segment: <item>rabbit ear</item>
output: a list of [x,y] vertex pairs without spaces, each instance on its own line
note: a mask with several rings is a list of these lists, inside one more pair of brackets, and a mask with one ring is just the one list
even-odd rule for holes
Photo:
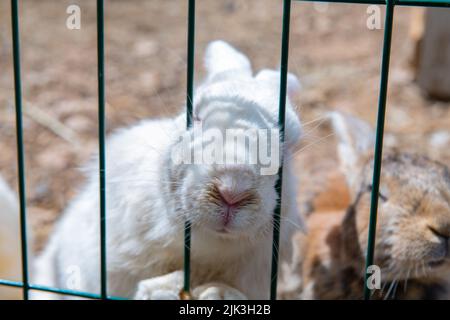
[[[16,196],[14,193],[0,175],[0,213],[1,214],[16,214],[18,211],[18,199],[17,201]],[[8,218],[12,219],[12,216]]]
[[329,115],[331,122],[333,128],[338,140],[338,154],[342,169],[347,179],[347,181],[350,187],[354,186],[354,183],[360,172],[363,157],[369,153],[372,149],[375,141],[375,133],[368,123],[347,114],[336,112],[331,112]]
[[[275,70],[267,69],[263,69],[256,75],[256,79],[260,81],[272,82],[274,85],[279,86],[280,80],[280,72]],[[287,90],[288,96],[292,98],[301,89],[301,85],[299,79],[294,74],[290,73],[288,73],[287,82]]]
[[204,61],[205,67],[208,73],[208,78],[210,79],[219,74],[230,71],[234,71],[242,74],[246,76],[251,77],[252,73],[250,61],[246,56],[235,49],[230,45],[224,41],[220,40],[212,42],[207,46]]

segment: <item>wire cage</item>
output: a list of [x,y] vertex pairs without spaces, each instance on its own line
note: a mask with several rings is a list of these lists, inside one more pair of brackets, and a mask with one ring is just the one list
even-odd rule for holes
[[[105,164],[106,160],[105,135],[105,63],[104,40],[104,0],[97,0],[97,50],[98,68],[97,72],[98,86],[98,128],[100,195],[100,210],[99,214],[100,224],[99,236],[100,242],[100,294],[55,288],[36,284],[30,282],[28,257],[25,171],[25,157],[23,141],[22,108],[22,94],[19,17],[19,0],[11,0],[12,37],[15,99],[16,132],[17,144],[18,179],[20,210],[20,226],[22,269],[22,282],[0,279],[0,285],[14,287],[23,289],[23,300],[29,300],[29,290],[36,290],[91,299],[116,300],[123,298],[108,295],[107,280],[106,230],[106,185]],[[380,81],[374,152],[373,183],[371,198],[368,243],[366,253],[366,270],[373,264],[376,234],[378,198],[382,160],[384,126],[385,118],[392,31],[393,27],[394,10],[395,6],[413,6],[450,8],[450,0],[297,0],[293,1],[386,5],[383,46],[381,61]],[[290,16],[292,0],[283,0],[283,16],[282,23],[279,100],[278,124],[282,143],[284,140],[284,134],[288,65]],[[188,0],[187,55],[186,126],[188,131],[191,127],[193,107],[195,32],[195,0]],[[278,253],[280,233],[281,203],[283,168],[283,162],[281,161],[277,182],[275,187],[279,198],[273,216],[273,231],[270,299],[276,300],[278,272]],[[184,249],[184,293],[190,293],[190,254],[191,228],[190,221],[185,221]],[[364,288],[364,299],[370,299],[371,292],[366,283],[370,273],[366,272]]]

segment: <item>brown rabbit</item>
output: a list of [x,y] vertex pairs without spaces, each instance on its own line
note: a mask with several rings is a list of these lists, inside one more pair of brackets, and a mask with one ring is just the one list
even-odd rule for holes
[[[383,158],[379,198],[378,221],[375,254],[375,264],[379,266],[381,271],[381,290],[374,290],[372,297],[379,299],[444,299],[449,297],[450,267],[449,243],[450,231],[450,173],[446,166],[422,156],[412,155],[385,148]],[[351,116],[333,112],[330,116],[332,125],[338,138],[338,154],[345,179],[341,184],[348,187],[348,194],[343,188],[334,186],[328,189],[335,191],[328,197],[344,199],[350,195],[348,208],[332,210],[328,207],[324,210],[317,209],[308,217],[308,234],[297,235],[294,241],[296,247],[292,270],[294,275],[300,275],[297,287],[291,286],[288,293],[284,293],[285,298],[316,299],[361,299],[363,295],[365,252],[367,245],[373,163],[374,132],[368,124]],[[333,184],[339,183],[335,175]],[[336,194],[335,190],[341,190],[342,194]],[[319,196],[324,199],[326,195]]]

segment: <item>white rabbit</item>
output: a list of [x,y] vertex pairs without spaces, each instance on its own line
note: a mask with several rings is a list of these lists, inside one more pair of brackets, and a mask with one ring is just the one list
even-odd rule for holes
[[[144,121],[127,129],[117,131],[107,142],[106,192],[107,204],[107,247],[108,293],[112,295],[140,299],[178,299],[183,277],[184,220],[190,219],[192,226],[191,261],[193,296],[199,299],[229,299],[236,298],[265,299],[269,297],[273,213],[277,200],[275,185],[277,179],[276,170],[270,175],[261,175],[259,164],[177,164],[172,157],[186,153],[179,139],[193,138],[188,150],[206,142],[193,136],[193,130],[186,131],[186,115],[184,109],[179,117]],[[224,134],[227,129],[242,136],[242,130],[278,128],[279,71],[265,70],[253,78],[249,60],[224,41],[211,42],[206,50],[205,63],[208,74],[206,82],[196,90],[194,104],[194,125],[202,124],[203,132],[219,131]],[[37,264],[35,283],[98,293],[100,282],[99,188],[98,170],[93,164],[88,173],[89,181],[63,215]],[[300,122],[288,98],[286,120],[286,139],[282,149],[285,157],[284,169],[280,256],[284,259],[290,255],[290,239],[296,225],[302,226],[296,207],[296,180],[291,165],[291,153],[301,134]],[[247,144],[237,143],[237,157],[241,158],[249,152]],[[290,75],[288,80],[289,92],[298,87],[297,77]],[[231,148],[226,141],[225,151]]]
[[[21,268],[20,245],[19,222],[19,215],[18,200],[13,192],[6,183],[0,175],[0,279],[14,281],[21,281]],[[4,286],[0,286],[0,300],[7,299],[18,299],[21,297],[20,290]]]

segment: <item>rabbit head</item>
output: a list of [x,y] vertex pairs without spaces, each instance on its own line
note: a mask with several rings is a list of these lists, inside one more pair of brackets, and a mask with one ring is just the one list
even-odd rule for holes
[[[447,277],[450,270],[449,239],[450,235],[450,173],[447,167],[423,156],[408,154],[385,148],[383,152],[380,189],[378,200],[378,217],[375,254],[375,263],[381,268],[383,281],[391,281],[412,278],[426,278]],[[356,224],[354,236],[359,238],[360,257],[366,251],[372,186],[374,133],[370,126],[363,121],[342,113],[332,113],[331,117],[333,126],[338,138],[338,152],[343,172],[346,177],[353,203],[344,220],[343,232],[352,232],[352,228],[345,228],[345,220],[353,219]]]
[[[194,227],[224,238],[254,238],[271,230],[272,217],[277,201],[277,193],[275,189],[281,158],[280,149],[289,167],[289,154],[298,141],[301,132],[299,120],[288,98],[286,112],[285,141],[281,144],[278,123],[279,72],[272,70],[264,70],[254,78],[248,58],[223,41],[214,41],[207,47],[205,61],[207,72],[206,81],[197,88],[194,96],[193,127],[184,133],[171,149],[171,154],[169,180],[174,182],[171,193],[176,204],[175,214],[183,219],[189,218]],[[291,94],[298,85],[297,78],[291,74],[288,80]],[[288,190],[292,187],[287,181],[285,185]],[[293,179],[290,175],[287,180]]]

